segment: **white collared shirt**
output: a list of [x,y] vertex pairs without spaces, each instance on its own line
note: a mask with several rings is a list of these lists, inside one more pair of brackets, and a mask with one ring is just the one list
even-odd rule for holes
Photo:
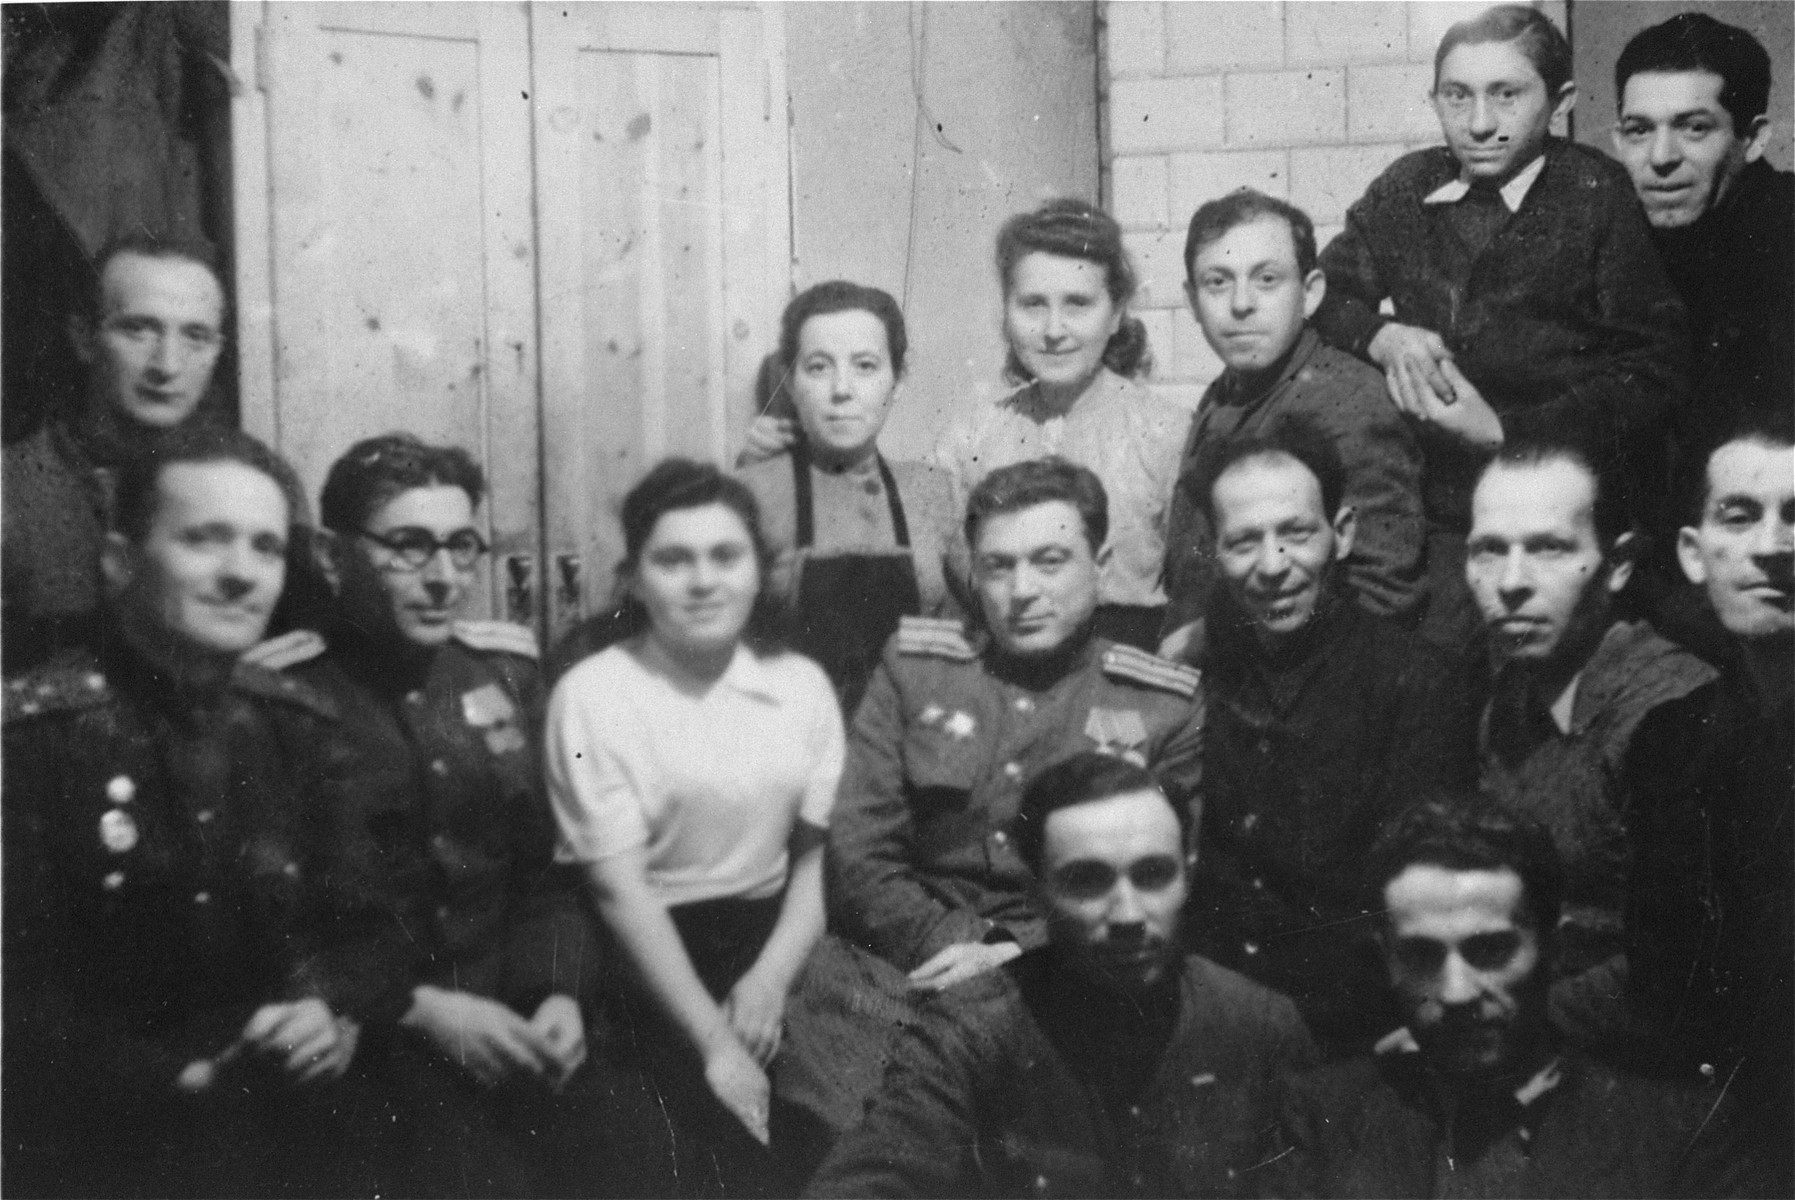
[[[1511,214],[1518,211],[1525,197],[1543,170],[1546,156],[1542,153],[1498,190],[1505,206]],[[1423,198],[1423,205],[1451,204],[1460,201],[1470,192],[1471,182],[1461,173],[1460,177],[1441,186]]]
[[741,645],[722,676],[708,686],[685,675],[646,636],[609,648],[577,665],[557,684],[550,702],[545,752],[549,799],[560,829],[557,861],[588,863],[640,848],[646,854],[648,883],[667,905],[730,897],[765,898],[778,894],[789,869],[787,847],[795,820],[826,828],[846,756],[842,721],[830,683],[815,662],[791,652],[764,657]]

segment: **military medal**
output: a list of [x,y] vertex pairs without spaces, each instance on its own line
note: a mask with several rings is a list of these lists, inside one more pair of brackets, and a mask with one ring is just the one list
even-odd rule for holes
[[136,793],[136,784],[129,776],[120,774],[109,780],[105,788],[106,796],[111,803],[118,805],[132,803]]
[[99,824],[100,841],[106,849],[116,854],[127,853],[137,845],[139,834],[137,824],[129,813],[119,808],[109,810],[101,816]]

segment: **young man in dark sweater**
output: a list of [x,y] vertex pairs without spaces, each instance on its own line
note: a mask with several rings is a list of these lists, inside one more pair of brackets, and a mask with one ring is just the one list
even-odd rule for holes
[[[1460,578],[1471,485],[1482,462],[1508,438],[1548,433],[1613,447],[1640,479],[1660,476],[1664,421],[1685,386],[1687,336],[1682,308],[1652,250],[1650,233],[1624,171],[1600,153],[1550,136],[1550,126],[1574,101],[1569,44],[1549,20],[1531,8],[1507,4],[1449,29],[1436,53],[1434,102],[1448,145],[1403,156],[1349,209],[1345,229],[1321,254],[1328,293],[1314,320],[1323,337],[1383,368],[1392,397],[1417,424],[1427,461],[1422,495],[1429,525],[1427,574],[1430,603],[1421,628],[1429,639],[1453,647],[1475,640],[1478,622]],[[1393,318],[1378,312],[1386,298],[1394,304]]]

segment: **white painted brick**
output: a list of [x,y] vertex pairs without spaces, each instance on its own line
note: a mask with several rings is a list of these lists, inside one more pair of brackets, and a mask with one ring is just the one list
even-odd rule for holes
[[1410,64],[1360,66],[1350,67],[1347,73],[1346,100],[1348,138],[1356,142],[1422,141],[1439,138],[1440,126],[1429,98],[1432,82],[1432,67]]
[[1371,181],[1406,151],[1402,144],[1296,149],[1291,151],[1290,199],[1317,223],[1332,223],[1342,219],[1347,206],[1359,197]]
[[1181,260],[1183,233],[1183,229],[1173,232],[1124,234],[1124,243],[1135,265],[1140,284],[1134,302],[1134,307],[1143,310],[1170,308],[1184,303],[1182,291],[1184,272]]
[[1219,147],[1223,139],[1223,80],[1218,77],[1145,80],[1116,80],[1112,86],[1110,110],[1111,146],[1116,154]]
[[1134,75],[1163,75],[1165,70],[1165,31],[1163,5],[1157,0],[1109,0],[1104,9],[1107,23],[1108,67],[1113,79]]
[[1285,7],[1285,55],[1288,65],[1325,64],[1406,60],[1408,44],[1406,4],[1382,0],[1345,5],[1331,0],[1290,0]]
[[1206,3],[1169,3],[1165,9],[1167,71],[1175,76],[1256,67],[1275,67],[1283,64],[1283,5],[1277,0],[1218,0]]
[[1478,16],[1490,6],[1480,0],[1414,0],[1408,4],[1410,57],[1413,61],[1430,63],[1444,34],[1453,24]]
[[1146,329],[1149,348],[1154,361],[1153,378],[1164,378],[1168,376],[1174,352],[1174,339],[1173,312],[1168,309],[1154,309],[1146,310],[1134,309],[1131,313],[1142,321]]
[[1205,387],[1222,373],[1224,365],[1207,343],[1187,304],[1178,314],[1175,329],[1175,340],[1178,378]]
[[1113,214],[1124,227],[1134,229],[1161,229],[1168,225],[1168,159],[1163,156],[1125,157],[1113,160],[1112,178]]
[[1243,187],[1250,187],[1279,198],[1287,198],[1289,187],[1288,150],[1232,151],[1179,154],[1170,158],[1170,226],[1185,228],[1192,213],[1202,204]]
[[1316,70],[1228,75],[1227,80],[1227,145],[1244,147],[1312,144],[1345,141],[1346,100],[1343,70]]

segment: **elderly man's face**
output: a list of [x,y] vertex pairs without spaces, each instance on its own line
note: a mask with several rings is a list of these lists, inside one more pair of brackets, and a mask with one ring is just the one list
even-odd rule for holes
[[1387,911],[1386,962],[1411,1032],[1435,1068],[1453,1075],[1488,1076],[1513,1068],[1531,1047],[1543,1023],[1546,981],[1538,933],[1523,922],[1523,884],[1514,870],[1456,870],[1429,864],[1414,864],[1389,881],[1383,892]]
[[1707,491],[1698,525],[1679,530],[1678,555],[1684,571],[1693,583],[1703,586],[1723,626],[1742,639],[1786,638],[1795,632],[1795,447],[1751,440],[1729,442],[1711,454],[1707,468]]
[[1213,482],[1212,491],[1217,556],[1225,585],[1233,599],[1267,641],[1287,637],[1304,628],[1317,613],[1335,563],[1351,550],[1354,524],[1350,508],[1329,520],[1317,478],[1303,463],[1285,454],[1252,456],[1231,465]]
[[1720,201],[1743,167],[1762,153],[1767,126],[1760,124],[1744,131],[1736,130],[1731,114],[1719,102],[1725,79],[1708,71],[1638,72],[1627,79],[1613,136],[1614,151],[1628,170],[1651,225],[1669,229],[1693,223]]
[[189,418],[206,394],[224,340],[221,328],[224,298],[217,278],[207,266],[183,257],[158,257],[124,251],[107,262],[100,284],[101,310],[96,323],[75,336],[76,351],[90,372],[90,400],[110,407],[139,424],[155,428],[173,428]]
[[1178,961],[1180,915],[1187,891],[1180,825],[1168,799],[1157,790],[1140,790],[1059,809],[1049,814],[1044,830],[1041,893],[1048,911],[1052,941],[1082,975],[1101,986],[1125,993],[1136,993],[1162,980]]
[[1481,610],[1495,650],[1504,658],[1541,664],[1565,661],[1592,648],[1609,622],[1612,595],[1624,587],[1631,565],[1603,552],[1595,526],[1596,483],[1585,468],[1569,460],[1554,459],[1535,465],[1498,465],[1485,472],[1474,491],[1465,578]]
[[1016,511],[991,514],[979,521],[974,549],[974,581],[988,629],[1004,652],[1024,658],[1051,654],[1067,644],[1091,619],[1097,603],[1099,560],[1088,541],[1082,516],[1072,502],[1052,500]]

